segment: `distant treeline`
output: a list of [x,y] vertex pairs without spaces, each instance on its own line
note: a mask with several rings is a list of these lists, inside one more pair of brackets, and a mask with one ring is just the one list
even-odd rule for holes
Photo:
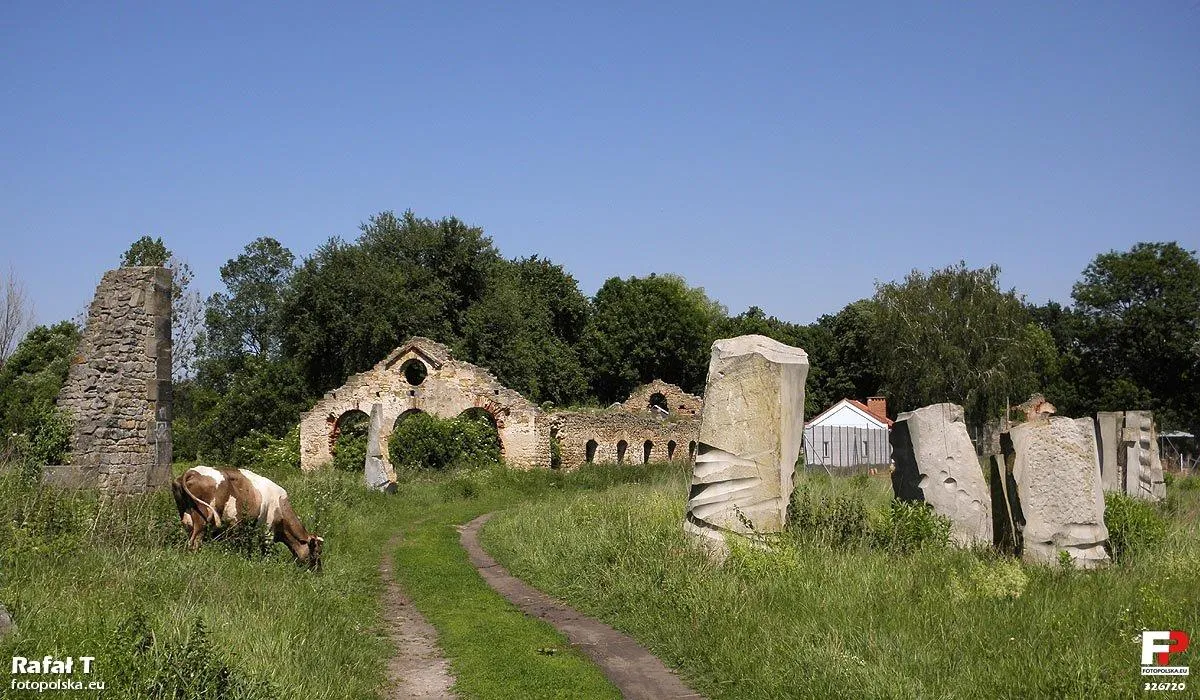
[[[174,260],[161,239],[139,238],[121,258],[122,264],[167,264],[177,269],[176,366],[174,441],[177,458],[226,459],[237,440],[259,433],[282,436],[318,395],[371,366],[409,336],[424,335],[450,346],[459,358],[488,368],[503,382],[536,402],[561,406],[609,404],[642,383],[658,378],[702,394],[712,340],[755,332],[805,349],[811,358],[805,412],[811,416],[843,397],[887,396],[893,412],[943,400],[964,404],[976,425],[1040,390],[1066,416],[1111,409],[1150,408],[1166,427],[1197,427],[1200,414],[1200,261],[1176,243],[1139,243],[1128,251],[1099,253],[1074,285],[1072,306],[1027,304],[1019,292],[998,287],[999,267],[971,269],[961,263],[877,285],[872,294],[806,326],[768,316],[756,306],[731,317],[720,303],[676,274],[608,279],[590,300],[563,267],[540,257],[506,260],[483,230],[452,218],[433,220],[385,212],[370,218],[352,243],[334,237],[301,262],[274,238],[258,238],[220,268],[225,290],[201,302],[186,289],[191,271]],[[79,332],[70,323],[31,331],[0,370],[0,426],[7,435],[29,430],[52,403]]]

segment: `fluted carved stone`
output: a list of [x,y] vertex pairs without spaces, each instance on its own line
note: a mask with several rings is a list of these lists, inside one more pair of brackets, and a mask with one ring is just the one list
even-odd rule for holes
[[805,351],[756,334],[715,341],[712,348],[697,453],[684,529],[721,553],[725,550],[724,533],[779,532],[783,528],[803,432],[803,410],[808,361]]

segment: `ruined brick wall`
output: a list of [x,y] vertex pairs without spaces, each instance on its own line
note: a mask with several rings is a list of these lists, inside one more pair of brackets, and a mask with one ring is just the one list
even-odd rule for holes
[[694,416],[699,417],[703,406],[703,400],[699,397],[686,392],[676,385],[657,379],[633,390],[627,400],[621,404],[622,409],[628,412],[636,414],[646,412],[651,404],[651,399],[657,394],[661,394],[666,403],[668,411],[672,417],[685,416]]
[[[559,443],[563,468],[574,468],[587,463],[612,463],[641,464],[647,462],[689,462],[694,456],[700,421],[699,416],[683,416],[660,419],[647,412],[635,413],[614,409],[602,411],[564,411],[551,414],[549,419],[550,433]],[[625,445],[625,454],[619,454],[622,441]],[[589,444],[594,442],[594,447],[589,455]]]
[[[483,409],[497,426],[504,461],[510,466],[522,469],[551,467],[551,437],[559,442],[563,468],[575,468],[588,462],[641,464],[645,462],[690,461],[696,448],[702,400],[660,380],[636,389],[625,404],[603,411],[566,411],[548,414],[515,391],[504,386],[486,369],[453,358],[448,348],[428,338],[413,337],[369,370],[349,377],[344,385],[331,391],[300,417],[301,467],[307,472],[332,462],[332,449],[344,417],[356,411],[369,415],[376,404],[380,405],[381,423],[378,448],[386,471],[395,476],[386,445],[397,421],[408,412],[420,411],[448,419],[474,409]],[[648,410],[651,395],[661,392],[674,410],[666,417]],[[424,377],[414,384],[405,370],[416,363],[424,369]],[[595,448],[589,456],[588,441],[595,441]],[[625,453],[619,456],[619,444],[625,442]]]
[[85,328],[57,404],[71,415],[74,425],[70,446],[72,478],[113,492],[136,493],[166,485],[170,479],[171,450],[171,271],[160,267],[127,267],[107,272],[97,288]]
[[[327,393],[311,410],[301,415],[301,468],[308,471],[332,462],[331,448],[343,416],[355,410],[370,414],[373,404],[381,404],[382,418],[379,447],[387,470],[392,469],[386,444],[398,419],[409,411],[421,411],[443,418],[452,418],[472,409],[481,409],[489,415],[497,428],[504,460],[509,466],[526,469],[550,466],[551,457],[548,425],[545,413],[517,392],[504,386],[486,370],[466,362],[454,360],[448,348],[429,339],[417,337],[408,341],[371,369],[350,377],[344,385]],[[420,363],[426,372],[424,378],[414,385],[404,371],[412,363]]]

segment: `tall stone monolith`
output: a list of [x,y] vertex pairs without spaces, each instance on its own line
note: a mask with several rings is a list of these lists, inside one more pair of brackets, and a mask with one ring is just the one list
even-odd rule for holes
[[897,499],[929,503],[933,510],[951,520],[951,537],[959,545],[991,544],[993,537],[989,492],[971,440],[965,424],[963,407],[950,403],[928,406],[899,415],[890,433],[895,469],[892,475],[894,493]]
[[383,422],[383,407],[381,403],[374,403],[371,410],[364,467],[364,480],[368,488],[388,492],[394,492],[396,485],[393,471],[383,455],[381,441]]
[[1100,412],[1096,418],[1096,433],[1100,451],[1100,458],[1103,487],[1105,491],[1119,491],[1137,498],[1156,501],[1165,498],[1166,490],[1158,443],[1151,411],[1126,411],[1122,412]]
[[1044,417],[1013,426],[1005,443],[1005,459],[1016,486],[1016,497],[1024,522],[1021,534],[1021,552],[1027,560],[1053,564],[1059,561],[1060,553],[1066,552],[1077,566],[1088,568],[1104,563],[1109,559],[1104,546],[1109,536],[1104,521],[1104,504],[1094,424],[1092,419],[1074,419],[1063,417]]
[[724,533],[779,532],[783,528],[792,487],[794,470],[801,446],[804,422],[803,413],[808,360],[805,351],[756,334],[719,340],[713,344],[707,378],[698,447],[684,528],[721,555],[726,551]]
[[46,467],[46,481],[72,486],[95,486],[113,493],[137,493],[167,485],[171,476],[172,449],[171,434],[172,406],[171,271],[161,267],[125,267],[107,272],[96,290],[83,334],[57,402],[73,419],[69,465]]

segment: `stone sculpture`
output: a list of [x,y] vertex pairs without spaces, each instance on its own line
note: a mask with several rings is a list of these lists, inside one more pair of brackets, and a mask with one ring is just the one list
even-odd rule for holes
[[383,407],[381,403],[374,403],[371,409],[364,469],[364,480],[368,488],[394,494],[396,488],[393,470],[383,456],[381,441],[383,429]]
[[1105,563],[1109,558],[1104,546],[1109,536],[1104,521],[1104,505],[1094,424],[1092,420],[1045,416],[1011,428],[1004,441],[1006,470],[1015,484],[1013,511],[1024,521],[1016,523],[1022,555],[1028,560],[1045,563],[1057,563],[1061,553],[1066,552],[1077,567],[1089,568]]
[[1119,491],[1135,497],[1147,500],[1160,500],[1165,497],[1165,483],[1153,421],[1153,414],[1149,411],[1127,411],[1123,412],[1100,412],[1096,418],[1096,435],[1100,445],[1101,467],[1104,490]]
[[778,532],[783,529],[804,427],[803,411],[808,361],[805,351],[759,335],[750,335],[716,341],[712,347],[696,457],[684,529],[720,556],[726,552],[724,533]]
[[992,542],[993,534],[989,492],[964,420],[963,407],[944,402],[900,414],[889,435],[896,469],[892,475],[893,490],[897,499],[927,503],[938,513],[950,519],[952,524],[951,535],[954,541],[961,545]]

